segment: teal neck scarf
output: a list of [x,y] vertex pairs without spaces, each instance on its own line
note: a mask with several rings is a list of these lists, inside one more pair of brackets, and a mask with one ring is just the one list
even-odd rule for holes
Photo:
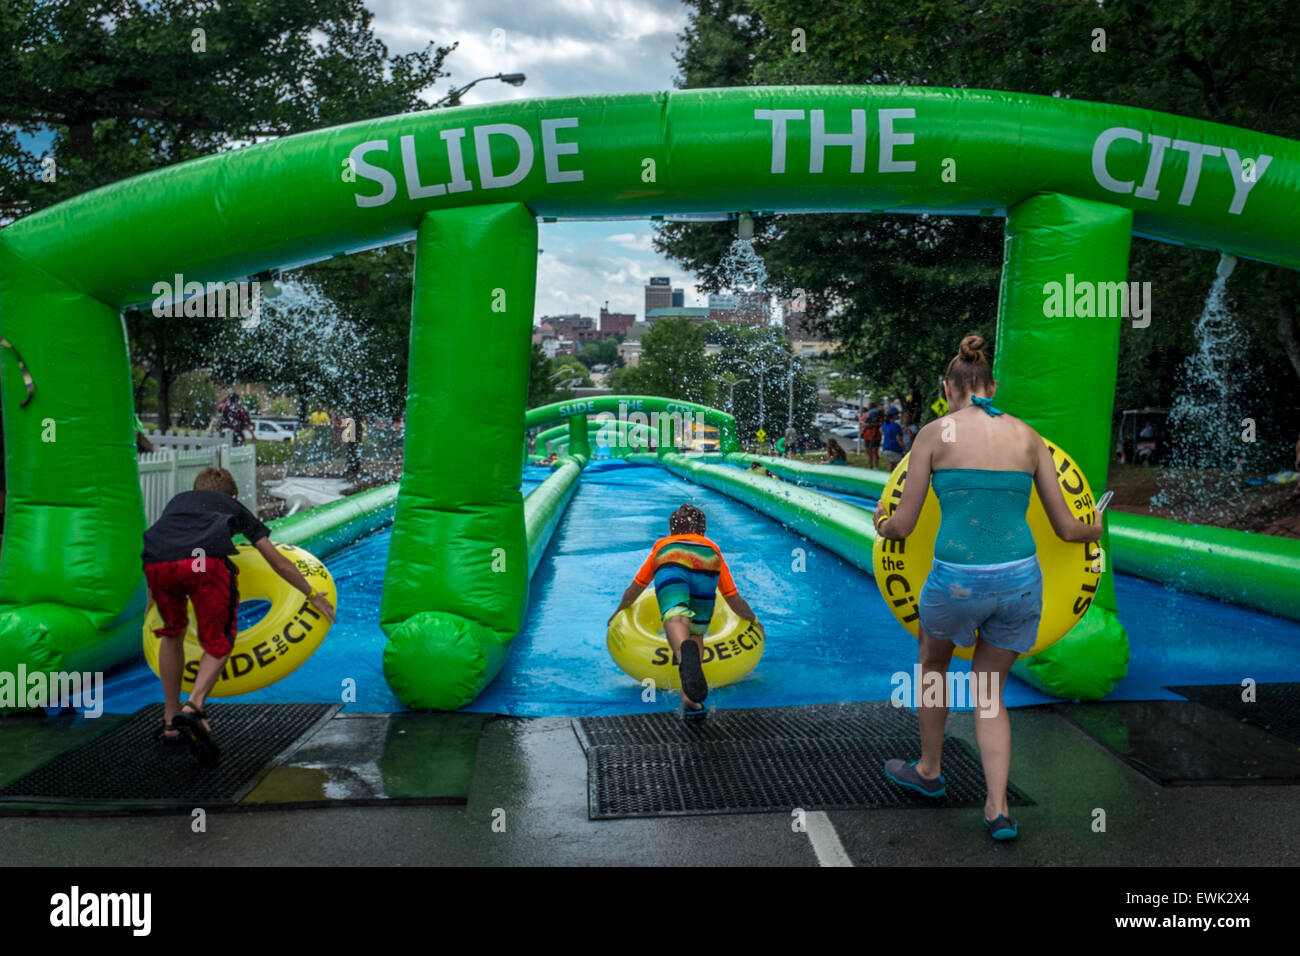
[[1005,413],[1003,411],[995,407],[991,398],[986,398],[981,396],[971,395],[971,403],[981,408],[992,417],[996,417]]

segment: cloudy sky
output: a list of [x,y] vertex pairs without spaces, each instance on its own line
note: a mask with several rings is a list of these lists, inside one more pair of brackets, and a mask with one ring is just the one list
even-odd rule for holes
[[[673,55],[687,21],[686,8],[677,0],[437,0],[366,0],[375,15],[373,30],[395,55],[421,49],[431,41],[441,45],[459,44],[444,65],[453,74],[426,95],[433,102],[452,88],[488,74],[522,72],[528,81],[519,89],[493,80],[477,84],[462,100],[462,104],[478,104],[510,99],[671,89],[677,70]],[[670,275],[674,286],[685,289],[687,306],[705,303],[697,296],[694,278],[651,251],[649,222],[632,221],[612,223],[561,223],[541,225],[536,316],[576,312],[594,317],[607,300],[611,311],[643,314],[645,281],[652,275]]]

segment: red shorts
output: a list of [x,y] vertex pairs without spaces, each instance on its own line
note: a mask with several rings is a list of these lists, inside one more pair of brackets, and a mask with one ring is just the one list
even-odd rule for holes
[[188,602],[194,605],[199,642],[205,652],[215,657],[224,657],[232,650],[237,631],[237,612],[239,604],[236,568],[225,558],[205,560],[203,572],[194,570],[195,558],[146,564],[144,570],[148,586],[165,624],[154,631],[160,637],[183,637],[188,625]]

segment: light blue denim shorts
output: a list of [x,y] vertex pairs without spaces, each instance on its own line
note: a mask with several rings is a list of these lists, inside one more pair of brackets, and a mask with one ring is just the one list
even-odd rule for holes
[[936,560],[920,594],[919,605],[920,623],[931,636],[964,647],[972,647],[978,638],[997,647],[1019,653],[1028,652],[1036,641],[1042,608],[1042,573],[1035,554],[1027,558],[1003,564],[989,565],[958,565]]

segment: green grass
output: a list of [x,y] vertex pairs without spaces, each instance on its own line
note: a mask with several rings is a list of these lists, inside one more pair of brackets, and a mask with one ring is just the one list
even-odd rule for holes
[[256,452],[256,462],[258,466],[267,465],[281,465],[292,461],[294,456],[294,442],[276,441],[260,441],[255,444]]

